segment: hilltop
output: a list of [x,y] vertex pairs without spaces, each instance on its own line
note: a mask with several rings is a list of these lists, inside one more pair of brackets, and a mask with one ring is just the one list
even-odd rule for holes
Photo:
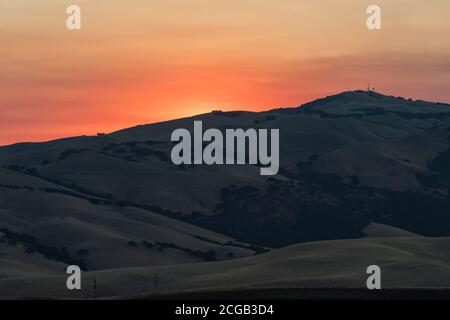
[[[349,251],[367,236],[414,238],[418,245],[428,237],[450,237],[449,165],[450,149],[450,108],[448,104],[427,102],[383,95],[375,92],[351,91],[316,100],[298,107],[260,112],[214,112],[176,120],[133,127],[104,135],[75,137],[40,143],[22,143],[0,148],[0,254],[6,266],[1,275],[13,282],[18,273],[32,273],[34,278],[53,272],[68,263],[82,263],[86,270],[107,272],[121,268],[155,268],[159,266],[197,264],[213,261],[235,261],[270,251],[275,253],[282,247],[307,242],[353,239]],[[174,166],[170,160],[170,133],[177,128],[192,128],[193,120],[201,120],[205,128],[280,128],[280,172],[274,177],[262,177],[257,166]],[[357,258],[364,254],[356,251]]]

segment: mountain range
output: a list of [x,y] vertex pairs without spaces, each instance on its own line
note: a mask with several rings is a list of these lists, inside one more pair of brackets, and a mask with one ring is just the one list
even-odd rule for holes
[[[384,95],[373,91],[358,91],[340,93],[293,108],[276,109],[264,112],[220,111],[159,123],[142,125],[107,134],[74,137],[39,143],[20,143],[0,148],[0,297],[72,297],[64,282],[66,264],[78,264],[85,270],[87,279],[99,280],[99,296],[108,297],[156,292],[243,287],[250,288],[360,287],[365,285],[365,267],[373,261],[385,266],[388,271],[388,287],[449,287],[450,254],[445,251],[450,233],[450,105]],[[204,128],[235,128],[280,129],[280,170],[274,177],[261,176],[256,165],[192,165],[176,166],[170,161],[171,131],[180,128],[191,129],[194,120],[202,120]],[[79,296],[90,297],[93,292],[83,289]]]

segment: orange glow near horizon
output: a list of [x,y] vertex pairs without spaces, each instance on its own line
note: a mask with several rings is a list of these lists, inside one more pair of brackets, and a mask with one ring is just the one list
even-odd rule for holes
[[[169,0],[92,1],[42,0],[4,0],[0,4],[0,145],[24,141],[40,141],[71,136],[113,131],[139,124],[156,122],[208,112],[214,109],[258,111],[297,105],[318,98],[343,91],[365,88],[368,81],[383,93],[450,103],[450,21],[447,16],[450,9],[450,2],[445,0],[377,1],[382,9],[383,29],[379,31],[368,31],[365,25],[367,7],[372,1],[348,0],[299,1],[221,0]],[[82,9],[82,31],[68,31],[65,27],[66,7],[76,2]]]

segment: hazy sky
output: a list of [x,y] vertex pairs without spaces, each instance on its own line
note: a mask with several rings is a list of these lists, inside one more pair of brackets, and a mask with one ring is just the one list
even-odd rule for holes
[[[0,145],[23,141],[39,141],[68,136],[108,132],[130,126],[221,109],[263,110],[278,107],[299,105],[305,101],[346,90],[366,88],[368,80],[378,92],[450,103],[450,1],[446,0],[307,0],[19,0],[0,0]],[[369,31],[366,27],[366,7],[375,3],[382,8],[382,31]],[[71,4],[80,5],[82,12],[82,29],[77,31],[66,30],[66,7]]]

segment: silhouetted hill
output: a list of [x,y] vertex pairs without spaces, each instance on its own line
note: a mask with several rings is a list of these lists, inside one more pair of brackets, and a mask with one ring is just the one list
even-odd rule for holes
[[[11,267],[18,263],[39,273],[72,261],[82,261],[88,270],[158,266],[217,260],[231,260],[302,242],[358,238],[368,235],[414,237],[450,237],[449,157],[450,153],[450,108],[448,104],[427,102],[383,95],[375,92],[351,91],[316,100],[296,108],[271,110],[266,112],[214,112],[177,120],[138,126],[95,137],[81,136],[40,143],[22,143],[0,148],[0,250]],[[263,177],[256,166],[175,166],[170,162],[171,132],[178,128],[192,129],[194,120],[202,120],[204,128],[280,128],[280,172],[274,177]]]

